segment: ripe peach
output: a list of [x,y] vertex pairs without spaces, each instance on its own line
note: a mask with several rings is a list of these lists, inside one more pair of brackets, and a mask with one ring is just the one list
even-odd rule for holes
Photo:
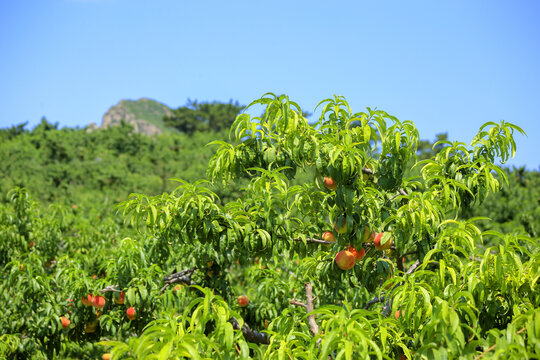
[[336,239],[333,233],[328,231],[324,233],[323,232],[322,238],[324,241],[331,242],[335,242],[336,240]]
[[63,329],[65,330],[69,327],[70,323],[70,321],[67,317],[63,316],[62,315],[61,321]]
[[323,183],[326,188],[332,191],[334,191],[337,189],[337,185],[334,180],[330,177],[324,177],[323,179]]
[[341,250],[343,251],[338,252],[336,256],[335,257],[335,263],[336,261],[338,267],[343,270],[347,270],[351,269],[354,265],[356,260],[354,255],[352,252],[345,250]]
[[360,261],[364,258],[365,254],[365,252],[364,248],[361,248],[360,251],[357,250],[353,247],[352,246],[348,246],[347,251],[349,251],[354,255],[355,259],[355,261]]
[[95,308],[100,309],[101,309],[105,306],[106,302],[105,298],[103,296],[97,295],[92,298],[92,304]]
[[136,312],[134,308],[133,307],[129,307],[126,311],[126,314],[129,320],[134,320],[136,317]]
[[249,301],[249,299],[247,295],[240,295],[237,299],[237,301],[238,305],[242,307],[246,307],[248,305]]

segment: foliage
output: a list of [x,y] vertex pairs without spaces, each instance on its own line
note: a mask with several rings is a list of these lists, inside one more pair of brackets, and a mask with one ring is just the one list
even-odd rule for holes
[[490,230],[494,230],[505,233],[519,233],[528,234],[532,237],[536,238],[540,236],[540,173],[537,171],[527,171],[523,168],[505,169],[505,174],[510,185],[505,187],[499,193],[489,195],[481,205],[465,210],[463,216],[468,217],[479,216],[489,218],[479,224],[483,229]]
[[217,102],[205,102],[189,101],[186,105],[172,111],[174,114],[164,117],[164,123],[168,126],[176,129],[184,133],[191,134],[198,131],[212,131],[217,132],[228,129],[238,114],[245,107],[236,102],[223,103]]
[[[80,210],[88,208],[98,199],[108,205],[107,211],[119,201],[125,199],[130,193],[139,192],[153,195],[174,189],[174,184],[168,180],[180,174],[185,180],[194,181],[205,175],[205,166],[212,154],[212,149],[204,146],[215,139],[224,140],[227,136],[223,133],[198,132],[191,136],[175,133],[167,133],[154,137],[150,137],[134,132],[130,125],[125,124],[107,129],[89,132],[81,129],[57,129],[57,125],[51,124],[44,119],[41,124],[31,131],[25,131],[19,126],[5,132],[6,136],[0,145],[0,158],[10,160],[0,162],[0,172],[8,175],[0,179],[0,191],[5,193],[15,186],[27,188],[37,199],[47,202],[59,202],[67,204],[77,204]],[[225,197],[235,191],[228,191]]]
[[[109,351],[115,359],[217,359],[248,358],[264,359],[461,358],[537,358],[540,353],[540,256],[536,234],[482,228],[485,218],[467,218],[467,212],[491,198],[512,176],[493,163],[505,160],[515,152],[514,132],[523,133],[519,127],[505,122],[483,126],[471,144],[441,141],[431,157],[418,161],[419,133],[413,124],[376,109],[354,114],[342,96],[321,101],[321,119],[310,125],[299,106],[284,95],[268,94],[250,104],[266,108],[260,117],[241,113],[231,125],[231,143],[222,138],[211,142],[217,148],[207,167],[208,181],[181,177],[180,159],[172,155],[165,162],[172,164],[173,189],[135,193],[115,207],[126,221],[125,225],[101,209],[111,204],[89,199],[86,205],[94,209],[85,216],[70,202],[54,202],[46,207],[31,196],[59,188],[68,176],[70,185],[78,179],[68,170],[58,183],[48,182],[45,189],[12,187],[0,205],[0,227],[3,315],[0,319],[0,354],[12,358],[61,358],[94,359]],[[131,134],[125,127],[95,134],[46,127],[16,134],[1,151],[14,157],[16,145],[30,152],[25,161],[31,163],[32,153],[42,156],[35,172],[55,173],[50,165],[71,167],[90,183],[99,176],[101,168],[86,172],[87,161],[71,161],[79,142],[91,135],[101,140],[92,145],[111,155],[112,172],[119,168],[118,157],[143,174],[158,169],[145,159],[154,150],[167,157],[168,151],[152,139]],[[340,270],[334,260],[336,253],[350,246],[367,251],[364,258],[348,271]],[[365,237],[366,229],[384,234],[382,244],[393,241],[391,249],[380,251]],[[81,302],[89,294],[105,296],[106,305],[100,310]],[[132,174],[123,168],[116,190],[127,189]],[[336,242],[321,241],[321,234],[346,225],[346,231],[335,232]],[[159,140],[165,142],[191,139],[175,133]],[[335,190],[324,187],[322,179],[329,176],[338,184]],[[94,194],[113,192],[111,188],[94,183]],[[240,294],[250,297],[245,308],[235,301]],[[133,306],[137,317],[129,321],[125,311]],[[239,196],[231,195],[238,184],[246,184]],[[72,322],[63,330],[61,316]],[[58,142],[73,135],[73,142]],[[103,214],[99,222],[92,214]]]

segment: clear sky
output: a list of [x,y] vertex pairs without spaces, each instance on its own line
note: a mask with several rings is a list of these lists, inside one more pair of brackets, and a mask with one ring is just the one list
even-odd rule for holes
[[275,1],[91,0],[34,0],[14,1],[0,0],[0,128],[28,121],[31,129],[44,116],[51,122],[58,122],[60,126],[83,127],[92,122],[99,124],[108,108],[123,99],[153,98],[175,108],[184,105],[188,98],[203,101],[227,101],[234,99],[245,105],[266,92],[285,93],[311,113],[320,100],[337,94],[345,96],[356,113],[368,106],[385,110],[401,119],[415,121],[423,139],[434,139],[436,133],[448,132],[450,139],[469,142],[483,122],[506,120],[522,127],[529,136],[516,135],[518,154],[509,164],[538,170],[540,162],[540,1],[457,0],[447,1],[360,0],[350,1]]

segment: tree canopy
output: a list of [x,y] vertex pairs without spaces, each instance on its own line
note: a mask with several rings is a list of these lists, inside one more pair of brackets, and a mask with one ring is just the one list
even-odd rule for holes
[[165,124],[170,127],[175,128],[184,133],[191,134],[198,131],[211,131],[218,132],[229,128],[236,117],[244,107],[237,102],[222,103],[214,101],[212,102],[200,102],[188,100],[187,104],[174,110],[172,115],[164,118]]

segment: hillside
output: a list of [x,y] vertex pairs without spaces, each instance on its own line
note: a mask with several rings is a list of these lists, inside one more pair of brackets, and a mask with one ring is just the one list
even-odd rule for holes
[[175,131],[166,126],[163,121],[163,117],[172,115],[172,110],[166,105],[145,97],[135,101],[131,100],[121,100],[117,105],[113,106],[107,111],[103,117],[101,127],[103,129],[113,126],[120,125],[122,120],[132,125],[135,131],[141,133],[148,135],[154,135],[169,131]]

